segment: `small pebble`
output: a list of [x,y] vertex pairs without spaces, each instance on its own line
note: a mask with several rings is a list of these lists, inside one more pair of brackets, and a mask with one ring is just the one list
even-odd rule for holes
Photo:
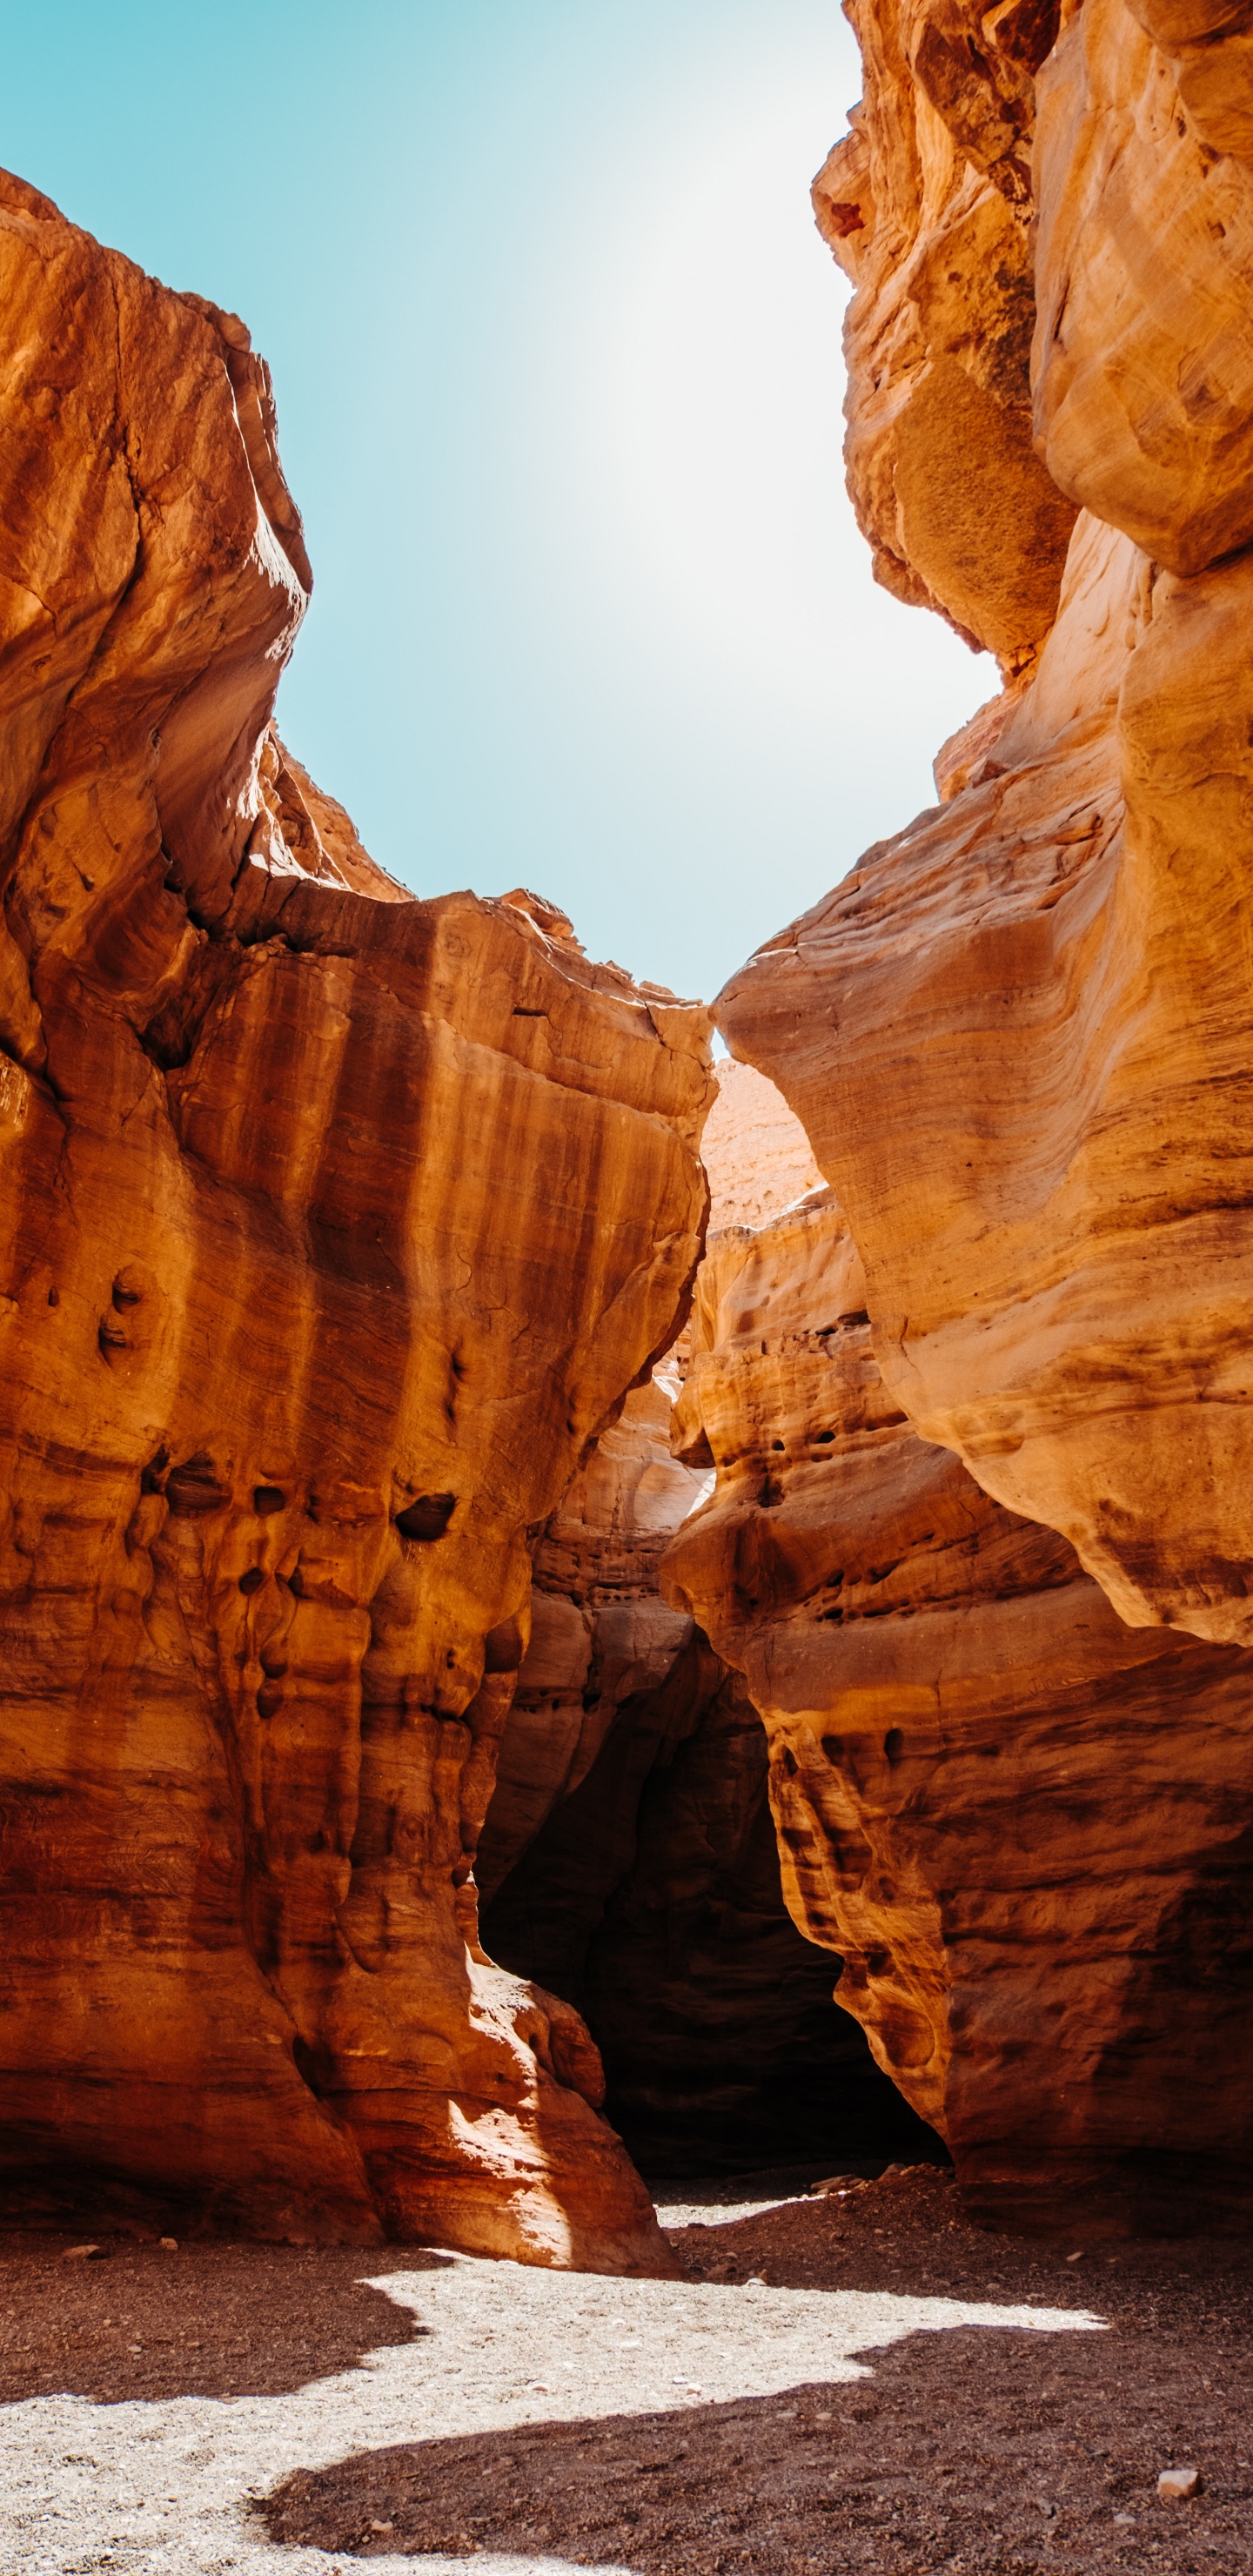
[[104,2250],[100,2245],[93,2243],[87,2243],[64,2249],[62,2260],[104,2259]]
[[1194,2467],[1173,2467],[1162,2471],[1158,2478],[1157,2485],[1159,2496],[1168,2501],[1178,2501],[1190,2499],[1197,2491],[1199,2484],[1199,2473]]
[[178,2250],[178,2241],[171,2236],[164,2236],[159,2239],[160,2247],[164,2250]]

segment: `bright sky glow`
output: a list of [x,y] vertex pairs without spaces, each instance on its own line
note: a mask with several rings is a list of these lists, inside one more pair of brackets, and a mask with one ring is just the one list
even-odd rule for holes
[[528,884],[565,905],[591,951],[707,996],[760,940],[819,897],[869,844],[931,801],[930,755],[997,682],[941,624],[878,593],[841,484],[841,280],[812,226],[807,186],[861,86],[855,45],[833,0],[530,0],[221,0],[212,12],[170,11],[153,0],[47,0],[9,29],[0,155],[85,225],[175,285],[190,285],[241,311],[275,370],[285,468],[305,514],[318,591],[279,704],[283,731],[387,867],[421,892]]

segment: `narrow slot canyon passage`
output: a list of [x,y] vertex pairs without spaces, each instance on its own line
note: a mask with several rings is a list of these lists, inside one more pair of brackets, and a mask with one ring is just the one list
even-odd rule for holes
[[[900,1429],[867,1410],[861,1293],[803,1134],[773,1088],[745,1067],[724,1064],[704,1148],[715,1200],[692,1323],[602,1436],[534,1541],[532,1634],[503,1733],[476,1866],[487,1955],[582,2014],[605,2062],[607,2111],[653,2193],[671,2277],[615,2278],[430,2250],[190,2241],[102,2223],[86,2237],[8,2234],[0,2245],[0,2563],[53,2576],[112,2567],[148,2576],[374,2565],[539,2576],[588,2567],[616,2576],[1047,2576],[1090,2570],[1232,2571],[1249,2563],[1246,2400],[1252,2272],[1239,2241],[1113,2242],[1077,2212],[1073,2233],[991,2234],[964,2210],[938,2134],[872,2060],[864,2028],[833,2000],[840,1964],[812,1868],[823,1835],[847,1851],[849,1823],[794,1807],[803,1775],[675,1590],[721,1452],[778,1528],[798,1471],[830,1515],[831,1450],[855,1460],[868,1420],[876,1463],[899,1457]],[[773,1441],[817,1353],[828,1411],[780,1469]],[[989,1548],[999,1588],[1018,1541],[961,1506],[953,1534],[968,1598],[972,1558]],[[1204,2501],[1182,2509],[1157,2495],[1161,2466],[1186,2454]],[[806,1250],[808,1322],[777,1263],[798,1240]],[[882,1759],[893,1782],[917,1755],[905,1726]],[[861,1875],[839,1901],[891,1906]],[[842,1591],[856,1602],[857,1571],[845,1544]],[[760,1546],[750,1564],[757,1601],[766,1597]],[[718,1409],[724,1381],[748,1415]]]
[[[587,2024],[605,2065],[605,2111],[648,2182],[785,2170],[792,2182],[919,2157],[947,2161],[942,2143],[875,2063],[861,2027],[833,1998],[842,1962],[804,1936],[786,1909],[770,1795],[767,1733],[739,1673],[722,1662],[690,1615],[666,1601],[660,1571],[667,1549],[711,1493],[712,1473],[674,1458],[675,1411],[693,1355],[690,1327],[623,1408],[549,1522],[535,1552],[531,1642],[498,1752],[497,1783],[475,1860],[484,1947],[499,1964],[573,2004]],[[821,1183],[805,1134],[772,1084],[727,1059],[701,1144],[712,1192],[705,1264],[715,1266],[724,1234],[737,1244]]]
[[[260,279],[266,330],[302,392],[292,455],[321,451],[337,527],[320,697],[278,693],[313,596],[311,549],[279,452],[276,386],[246,322],[0,169],[0,2576],[1253,2576],[1253,0],[846,0],[862,93],[813,181],[794,168],[805,254],[773,284],[810,0],[789,15],[789,70],[748,77],[766,19],[702,6],[57,19],[45,85],[58,124],[74,79],[102,75],[79,133],[52,156],[89,207],[101,165],[136,185],[134,247],[180,276],[194,200],[238,225],[219,293]],[[356,781],[398,817],[384,866],[288,743],[288,717],[321,703],[338,669]],[[301,262],[314,312],[285,337],[267,254]],[[843,303],[845,493],[839,519],[836,343]],[[698,999],[652,979],[694,948]]]

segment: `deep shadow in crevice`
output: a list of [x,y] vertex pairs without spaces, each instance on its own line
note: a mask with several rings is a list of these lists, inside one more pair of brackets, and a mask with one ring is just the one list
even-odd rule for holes
[[602,2054],[608,2088],[606,2113],[647,2180],[740,2173],[786,2161],[815,2175],[861,2160],[872,2171],[892,2159],[944,2158],[944,2148],[874,2061],[862,2026],[833,2000],[842,1961],[805,1939],[787,1914],[770,1803],[766,1733],[738,1675],[726,1671],[698,1631],[661,1687],[625,1699],[585,1780],[556,1806],[482,1911],[483,1943],[500,1963],[562,1997],[582,2013]]

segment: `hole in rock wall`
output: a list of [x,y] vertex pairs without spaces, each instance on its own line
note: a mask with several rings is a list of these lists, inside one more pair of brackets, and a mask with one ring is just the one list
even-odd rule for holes
[[449,1491],[420,1496],[395,1515],[396,1526],[403,1537],[411,1541],[432,1542],[444,1535],[455,1507],[456,1497]]

